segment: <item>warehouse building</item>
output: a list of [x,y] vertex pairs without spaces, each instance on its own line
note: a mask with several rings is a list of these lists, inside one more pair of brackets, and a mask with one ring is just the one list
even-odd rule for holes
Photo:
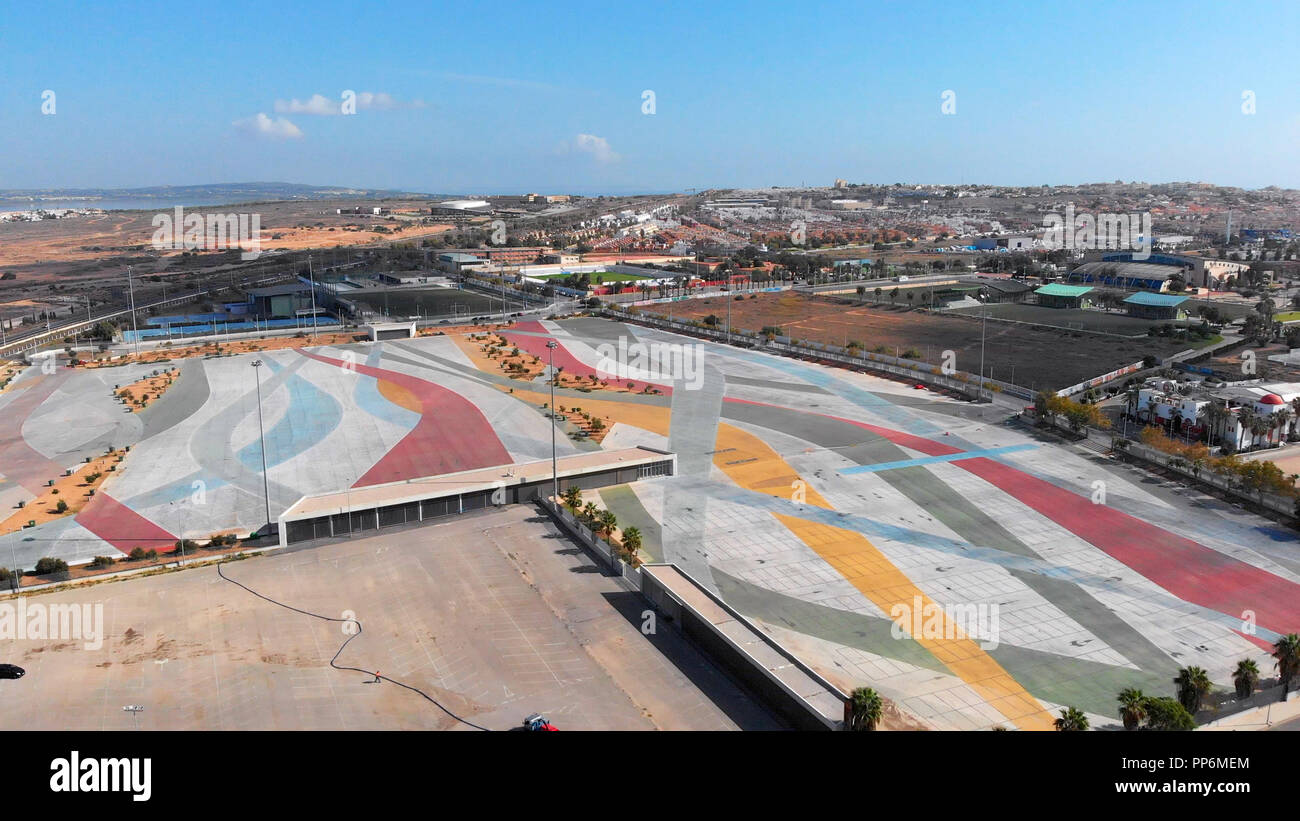
[[[552,488],[552,460],[504,465],[305,496],[279,516],[279,537],[281,546],[317,539],[342,538],[393,527],[407,526],[495,506],[536,501],[550,495]],[[643,446],[625,449],[582,453],[558,458],[555,473],[560,493],[572,486],[587,489],[623,484],[653,477],[676,474],[676,454]]]

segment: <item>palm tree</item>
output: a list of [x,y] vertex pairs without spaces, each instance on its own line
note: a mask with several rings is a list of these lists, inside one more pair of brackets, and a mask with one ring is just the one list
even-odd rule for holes
[[1089,729],[1089,721],[1084,713],[1073,707],[1069,707],[1061,710],[1061,717],[1054,720],[1054,726],[1057,731],[1085,731]]
[[635,553],[642,547],[642,537],[639,529],[633,526],[624,528],[622,532],[622,545],[628,552]]
[[1131,385],[1125,389],[1125,406],[1127,414],[1136,420],[1137,406],[1140,394],[1140,387],[1136,385]]
[[1274,645],[1273,657],[1277,660],[1276,665],[1279,671],[1280,682],[1283,686],[1283,699],[1293,680],[1300,671],[1300,634],[1292,633],[1281,637]]
[[1120,715],[1126,730],[1134,730],[1146,716],[1146,708],[1147,698],[1141,690],[1134,688],[1126,688],[1119,693],[1117,700],[1120,705]]
[[617,525],[617,517],[612,511],[606,510],[601,510],[598,515],[597,520],[599,524],[599,532],[607,538],[610,536]]
[[1253,447],[1253,432],[1257,419],[1257,415],[1252,407],[1248,406],[1243,406],[1238,413],[1237,417],[1237,421],[1242,431],[1252,435],[1251,443]]
[[577,511],[581,502],[581,489],[574,484],[561,493],[561,498],[566,506],[573,512]]
[[872,689],[867,687],[859,687],[852,691],[848,704],[847,729],[854,731],[868,731],[875,730],[882,716],[883,708],[882,698]]
[[1177,696],[1179,701],[1189,714],[1194,716],[1200,708],[1203,698],[1210,691],[1211,683],[1204,669],[1194,666],[1181,668],[1174,682],[1178,688]]
[[[881,287],[878,286],[874,288],[874,295],[877,302],[880,300],[883,290]],[[1300,402],[1300,399],[1296,400],[1296,401]]]
[[1279,444],[1287,438],[1287,429],[1294,416],[1289,406],[1282,406],[1275,411],[1271,416],[1271,422],[1274,430],[1279,433],[1278,440]]
[[1256,414],[1252,421],[1250,429],[1252,436],[1252,446],[1258,446],[1260,437],[1268,437],[1273,429],[1270,417],[1270,415]]
[[1207,442],[1213,444],[1216,439],[1221,440],[1221,428],[1223,424],[1231,414],[1224,405],[1211,401],[1205,410],[1207,425]]
[[1237,699],[1247,699],[1253,692],[1259,681],[1260,675],[1257,663],[1249,658],[1239,662],[1233,674],[1233,678]]
[[586,521],[594,523],[597,517],[598,509],[594,502],[588,501],[582,508],[581,515]]

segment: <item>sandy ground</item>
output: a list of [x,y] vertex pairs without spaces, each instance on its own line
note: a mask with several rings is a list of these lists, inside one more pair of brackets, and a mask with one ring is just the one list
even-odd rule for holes
[[[96,269],[96,263],[131,258],[155,267],[182,253],[176,250],[156,251],[152,246],[154,232],[153,218],[160,213],[172,214],[172,208],[153,208],[136,211],[116,211],[57,220],[0,223],[0,269],[18,272],[23,282],[39,281],[68,272],[89,273]],[[259,213],[261,250],[319,248],[369,244],[436,235],[452,229],[451,224],[421,224],[378,216],[334,213],[338,205],[355,206],[355,202],[308,201],[246,204],[185,209],[187,214]],[[369,230],[374,226],[384,226],[386,233]]]
[[159,399],[173,383],[176,375],[173,371],[168,371],[158,375],[146,377],[123,387],[115,391],[115,395],[124,400],[130,412],[138,412],[148,406],[148,403]]
[[[725,323],[729,301],[733,328],[757,331],[766,326],[780,326],[789,337],[841,345],[856,339],[868,350],[894,355],[914,348],[920,360],[937,366],[943,364],[944,351],[954,352],[956,369],[976,373],[981,360],[981,322],[965,318],[935,315],[902,307],[839,304],[788,292],[779,294],[758,294],[754,299],[734,300],[723,296],[674,302],[670,311],[675,318],[702,319],[712,314]],[[1162,357],[1188,346],[1161,340],[1128,340],[1031,328],[990,321],[983,346],[985,367],[993,378],[1006,380],[1033,389],[1066,387],[1142,359],[1148,352]],[[668,305],[642,306],[640,310],[669,315]]]
[[[31,520],[39,524],[61,518],[72,517],[81,511],[91,499],[91,491],[97,490],[111,473],[110,468],[119,466],[124,455],[121,450],[95,459],[70,476],[55,477],[54,485],[44,489],[42,493],[0,522],[0,535],[22,530]],[[56,507],[60,499],[68,504],[68,509],[60,514]],[[94,482],[87,481],[87,477],[98,472],[99,476]]]

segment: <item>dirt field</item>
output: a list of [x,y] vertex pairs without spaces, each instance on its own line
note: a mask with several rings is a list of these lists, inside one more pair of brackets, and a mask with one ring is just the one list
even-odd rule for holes
[[[981,321],[967,317],[933,314],[901,307],[857,305],[810,299],[797,293],[759,294],[753,299],[730,302],[734,328],[757,331],[766,326],[780,326],[788,337],[841,345],[855,339],[869,350],[892,354],[915,350],[922,361],[941,366],[945,349],[955,352],[955,368],[974,373],[980,369]],[[1189,347],[1184,343],[1145,338],[1131,340],[989,322],[985,344],[986,372],[993,378],[1008,381],[1035,390],[1066,387],[1142,359],[1146,355],[1166,356]],[[718,297],[674,303],[673,316],[701,319],[713,313],[725,322],[728,301]],[[648,306],[643,308],[667,315],[667,306]]]
[[[58,280],[66,283],[68,275],[100,275],[104,265],[123,266],[129,262],[148,273],[161,273],[181,251],[155,251],[151,245],[155,229],[152,221],[158,213],[173,214],[171,208],[111,212],[57,220],[0,223],[0,272],[14,272],[22,284]],[[320,248],[357,245],[427,236],[453,229],[448,224],[424,224],[378,216],[334,213],[338,207],[354,207],[356,202],[313,201],[236,204],[221,206],[186,208],[185,213],[247,213],[260,215],[261,250]],[[425,203],[385,203],[399,212]],[[368,230],[382,225],[389,233]]]

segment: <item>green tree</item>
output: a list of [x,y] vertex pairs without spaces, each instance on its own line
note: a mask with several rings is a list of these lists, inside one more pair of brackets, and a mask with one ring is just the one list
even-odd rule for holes
[[1057,731],[1085,731],[1089,729],[1089,722],[1085,714],[1076,708],[1072,707],[1062,708],[1060,717],[1054,721],[1054,726]]
[[617,517],[612,511],[606,510],[601,510],[597,517],[597,522],[599,526],[599,531],[604,537],[608,538],[617,526]]
[[640,549],[642,545],[642,537],[638,528],[633,526],[622,529],[622,545],[627,551],[634,553]]
[[1211,688],[1211,683],[1204,669],[1196,666],[1180,668],[1179,675],[1173,680],[1177,687],[1177,695],[1179,703],[1193,716],[1200,708],[1204,697]]
[[1146,729],[1160,731],[1189,731],[1195,729],[1195,721],[1192,715],[1175,699],[1168,697],[1155,697],[1147,700],[1146,706],[1147,720]]
[[1233,674],[1233,678],[1237,699],[1244,699],[1250,697],[1259,681],[1260,673],[1257,663],[1249,658],[1239,661]]
[[1273,653],[1279,673],[1280,682],[1283,686],[1283,698],[1300,669],[1300,634],[1292,633],[1280,638],[1275,644]]
[[566,507],[568,507],[571,512],[576,513],[581,505],[581,490],[577,485],[572,485],[564,490],[561,494],[561,498]]
[[1120,715],[1126,730],[1135,730],[1146,716],[1146,704],[1148,700],[1144,693],[1140,690],[1135,688],[1126,688],[1120,692],[1117,699],[1120,705]]
[[881,698],[872,688],[860,687],[853,690],[850,694],[847,729],[853,731],[870,731],[875,730],[882,716],[883,710],[883,703]]

